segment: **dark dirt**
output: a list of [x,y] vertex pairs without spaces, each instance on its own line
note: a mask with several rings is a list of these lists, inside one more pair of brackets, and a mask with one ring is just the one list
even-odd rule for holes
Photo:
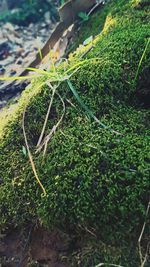
[[57,230],[52,230],[54,231],[49,232],[45,229],[41,227],[30,226],[25,229],[21,231],[20,230],[16,230],[8,232],[5,236],[1,236],[0,243],[0,267],[60,267],[69,267],[69,264],[67,262],[67,255],[68,255],[71,243],[71,239],[64,233]]

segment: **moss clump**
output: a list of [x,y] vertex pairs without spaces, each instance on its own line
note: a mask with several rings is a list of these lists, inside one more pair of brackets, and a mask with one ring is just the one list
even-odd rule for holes
[[[89,120],[78,105],[66,84],[62,83],[58,89],[66,104],[66,113],[63,122],[49,143],[44,160],[41,152],[35,155],[35,146],[38,140],[51,96],[49,89],[45,84],[42,88],[37,88],[37,83],[41,83],[40,77],[23,95],[13,114],[9,114],[2,130],[0,168],[1,185],[0,190],[0,225],[4,228],[10,225],[20,226],[29,221],[34,222],[38,220],[48,227],[59,227],[68,230],[77,229],[81,226],[85,228],[94,228],[98,238],[111,245],[119,248],[119,256],[112,256],[114,262],[123,264],[126,256],[126,266],[135,266],[136,258],[135,243],[139,234],[145,215],[146,206],[148,201],[148,191],[150,186],[149,177],[149,128],[148,123],[149,111],[144,109],[138,99],[136,91],[138,86],[138,81],[134,81],[135,74],[141,57],[145,47],[149,30],[149,20],[147,8],[137,9],[137,1],[112,1],[101,13],[107,15],[103,31],[95,37],[93,50],[87,54],[88,58],[101,58],[97,60],[91,60],[90,64],[85,65],[72,78],[72,82],[81,98],[103,123],[118,133],[100,128],[95,122]],[[23,109],[27,105],[25,124],[28,139],[39,176],[48,194],[44,198],[36,182],[27,156],[21,148],[25,146],[21,123]],[[60,101],[57,96],[54,100],[46,131],[48,133],[60,116],[62,109]],[[89,48],[80,46],[69,58],[69,67],[80,61],[80,56]],[[140,68],[140,73],[150,65],[149,56],[150,50],[148,49]],[[126,246],[134,247],[132,255],[135,260],[131,263],[129,253],[125,253],[121,248]],[[105,259],[103,249],[96,261]],[[67,98],[76,106],[68,104]],[[86,262],[83,266],[89,266],[90,261]]]

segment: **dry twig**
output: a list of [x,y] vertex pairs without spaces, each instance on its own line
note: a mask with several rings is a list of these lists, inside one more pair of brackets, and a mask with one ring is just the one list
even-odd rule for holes
[[[142,252],[141,241],[145,230],[146,224],[146,219],[145,221],[142,228],[138,241],[138,245],[140,258],[141,263],[140,267],[144,267],[145,264],[147,260],[148,256],[148,252],[150,243],[148,243],[146,251],[144,258],[143,257]],[[150,199],[149,201],[146,212],[146,216],[147,218],[150,208]]]
[[104,265],[108,266],[118,267],[122,267],[124,266],[113,264],[101,263],[95,266],[96,267],[106,266]]
[[103,1],[100,1],[96,3],[89,12],[88,15],[89,16],[103,3]]
[[48,119],[51,109],[55,93],[58,86],[54,87],[50,84],[52,83],[48,83],[48,85],[52,90],[52,95],[49,105],[45,119],[43,127],[38,141],[37,146],[38,147],[39,147],[43,138],[47,123]]
[[43,156],[45,156],[47,148],[48,143],[50,140],[52,136],[55,132],[59,126],[63,119],[65,112],[65,104],[62,98],[59,93],[56,93],[60,99],[62,103],[63,107],[63,112],[61,117],[57,123],[53,127],[49,134],[45,137],[43,141],[39,147],[36,151],[37,154],[44,146],[44,148]]
[[29,158],[32,168],[34,174],[36,179],[44,194],[44,196],[46,195],[46,191],[41,182],[38,176],[36,169],[35,164],[33,160],[32,153],[31,155],[30,149],[28,143],[27,137],[26,135],[24,121],[25,123],[25,116],[26,108],[23,113],[23,118],[22,125],[24,137],[27,150]]

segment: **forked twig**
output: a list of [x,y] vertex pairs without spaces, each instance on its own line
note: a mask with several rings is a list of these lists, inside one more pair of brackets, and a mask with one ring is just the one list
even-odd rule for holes
[[35,164],[33,160],[32,153],[31,155],[30,149],[28,143],[27,137],[26,135],[24,121],[25,123],[25,119],[26,107],[23,113],[23,118],[22,123],[23,133],[24,137],[27,150],[29,158],[32,168],[34,174],[36,179],[44,194],[44,196],[46,195],[46,191],[41,182],[38,176],[36,169]]
[[52,86],[51,83],[48,83],[48,85],[52,90],[52,95],[49,105],[45,119],[43,127],[38,141],[37,146],[38,147],[39,147],[43,138],[47,123],[48,119],[51,109],[54,97],[56,90],[59,85],[55,87]]
[[65,105],[65,104],[62,98],[59,93],[56,93],[59,97],[63,105],[63,112],[61,117],[57,123],[53,127],[49,134],[45,137],[43,141],[39,147],[36,151],[37,154],[43,147],[44,145],[44,149],[43,156],[45,156],[47,148],[48,143],[50,140],[52,136],[55,132],[59,126],[62,121],[65,114],[65,108],[66,110]]
[[144,262],[142,262],[140,267],[144,267],[146,262],[147,262],[149,249],[150,245],[150,241],[147,246],[145,255],[143,261]]
[[86,227],[81,226],[83,225],[78,224],[79,227],[87,232],[96,238],[96,234],[92,231]]
[[59,126],[62,121],[65,114],[65,104],[63,100],[59,94],[58,94],[63,104],[63,113],[60,119],[57,123],[58,124],[54,125],[51,131],[47,137],[46,136],[46,140],[44,148],[43,157],[45,156],[47,148],[48,142],[50,141],[51,137],[55,132]]

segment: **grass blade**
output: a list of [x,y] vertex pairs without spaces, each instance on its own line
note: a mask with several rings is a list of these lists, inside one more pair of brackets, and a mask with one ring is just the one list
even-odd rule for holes
[[79,103],[82,108],[86,111],[87,115],[88,115],[96,121],[101,127],[106,129],[107,128],[108,128],[106,125],[99,121],[90,109],[86,106],[82,100],[73,86],[70,80],[67,80],[68,85],[73,94]]
[[142,64],[143,60],[145,56],[150,42],[150,38],[148,38],[148,40],[142,55],[140,60],[138,66],[134,80],[134,84],[135,83],[139,74],[139,71]]
[[40,76],[38,75],[39,76],[33,75],[31,76],[20,76],[6,77],[0,77],[0,80],[5,81],[13,81],[22,80],[33,79]]
[[43,59],[43,57],[42,52],[40,48],[38,48],[38,52],[40,57],[41,62]]
[[49,75],[50,73],[46,71],[35,68],[34,68],[28,67],[30,68],[26,68],[26,70],[31,71],[45,75]]
[[101,128],[109,130],[109,131],[118,135],[122,135],[119,132],[115,131],[101,122],[93,113],[84,103],[73,86],[70,80],[67,80],[67,83],[70,89],[80,105],[85,111],[89,117],[90,117],[96,121],[100,126]]

